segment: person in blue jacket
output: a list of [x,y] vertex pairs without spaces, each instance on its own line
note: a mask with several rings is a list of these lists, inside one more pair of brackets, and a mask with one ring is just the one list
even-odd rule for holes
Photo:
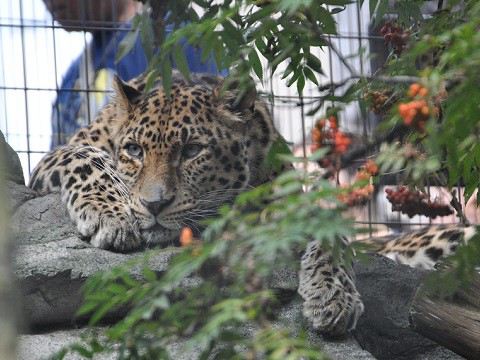
[[[66,143],[71,135],[79,128],[86,125],[94,119],[95,115],[110,99],[108,95],[114,75],[120,76],[125,82],[144,72],[147,67],[146,59],[139,36],[131,51],[117,63],[115,62],[117,46],[122,40],[130,27],[132,18],[141,4],[133,0],[109,0],[105,1],[91,0],[44,0],[48,10],[59,24],[68,31],[88,31],[92,33],[92,40],[80,56],[71,64],[63,78],[52,112],[52,138],[51,147]],[[190,72],[205,72],[218,74],[217,66],[211,58],[204,62],[201,61],[201,51],[187,44],[184,48]]]

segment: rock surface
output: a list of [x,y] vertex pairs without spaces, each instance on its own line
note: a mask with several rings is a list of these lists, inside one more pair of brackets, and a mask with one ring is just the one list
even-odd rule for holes
[[6,179],[15,183],[18,184],[24,185],[25,183],[23,172],[20,160],[18,155],[5,140],[4,134],[0,130],[0,151],[5,155],[6,161]]
[[[141,256],[141,253],[119,254],[94,248],[79,238],[67,215],[58,195],[52,194],[40,197],[33,191],[24,186],[22,170],[13,151],[9,167],[7,188],[12,214],[12,229],[15,235],[14,271],[22,297],[24,314],[29,328],[44,334],[35,335],[22,335],[19,340],[19,359],[34,359],[47,356],[69,343],[78,340],[79,330],[49,331],[53,327],[67,327],[73,325],[73,318],[82,301],[80,289],[85,280],[97,272],[109,269]],[[365,305],[366,310],[352,336],[339,340],[325,340],[309,327],[308,335],[312,341],[321,343],[332,359],[453,359],[461,358],[409,329],[408,324],[408,312],[415,292],[425,274],[423,270],[409,268],[377,255],[372,255],[370,264],[356,264],[357,286]],[[289,299],[294,299],[279,309],[279,319],[287,324],[291,331],[297,333],[307,325],[301,314],[301,304],[294,295],[298,283],[296,270],[277,269],[272,287]],[[171,248],[160,252],[158,256],[149,260],[149,267],[160,273],[166,270],[170,259],[180,250]],[[192,359],[191,355],[181,353],[181,343],[171,348],[177,359]],[[140,266],[131,270],[134,277],[141,277]],[[184,286],[197,284],[200,279],[194,276]],[[10,153],[8,146],[0,135],[0,145]],[[122,316],[121,312],[112,317]]]
[[[137,253],[122,254],[96,249],[79,238],[56,194],[30,199],[19,206],[13,215],[12,226],[16,234],[15,274],[24,299],[24,312],[31,327],[36,330],[55,325],[67,326],[72,325],[72,319],[81,302],[80,288],[86,279],[97,272],[118,266],[141,255]],[[409,329],[408,324],[408,312],[414,294],[426,271],[397,264],[383,256],[372,255],[370,264],[356,263],[357,284],[366,308],[353,337],[337,341],[324,342],[325,349],[334,359],[371,358],[369,352],[379,359],[457,359],[461,358]],[[286,293],[290,298],[297,285],[297,273],[286,269],[278,269],[273,287]],[[163,272],[167,268],[169,261],[179,249],[165,249],[156,257],[150,260],[149,265],[154,271]],[[299,303],[289,305],[280,311],[280,315],[293,327],[303,323]],[[37,335],[25,335],[21,341],[22,347],[35,343],[37,336],[66,341],[72,338],[71,331],[64,336],[60,333]],[[310,328],[309,336],[313,339],[324,340]],[[132,275],[140,277],[142,272],[137,267]]]
[[[86,330],[62,330],[60,331],[55,331],[44,334],[30,335],[20,335],[18,342],[18,360],[40,360],[52,355],[68,345],[76,342],[80,342],[80,337]],[[310,329],[308,335],[310,340],[318,344],[322,345],[324,350],[332,360],[374,360],[375,358],[369,353],[361,348],[352,336],[337,340],[326,340]],[[281,308],[278,314],[280,320],[284,322],[293,333],[297,334],[304,323],[301,313],[301,304],[297,302]],[[184,350],[185,341],[180,340],[170,345],[169,350],[172,359],[179,360],[191,360],[198,359],[198,352]],[[109,354],[104,354],[94,359],[116,359],[117,352]],[[75,353],[68,355],[67,359],[71,360],[84,359],[84,358]],[[244,332],[249,333],[253,331],[253,328],[246,328]]]
[[406,265],[399,264],[383,256],[376,254],[370,254],[371,264],[357,262],[354,267],[357,280],[357,287],[365,307],[365,311],[352,334],[364,349],[371,352],[377,359],[462,359],[462,358],[421,335],[409,329],[409,313],[416,291],[429,271],[418,268],[412,268]]
[[[31,328],[36,329],[46,326],[59,325],[71,325],[72,319],[81,304],[81,296],[80,289],[85,280],[96,273],[114,268],[141,256],[141,253],[121,254],[95,248],[79,238],[57,194],[50,194],[45,196],[32,199],[23,203],[12,215],[12,225],[16,246],[14,252],[14,273],[16,277],[18,286],[23,296],[23,310],[26,322]],[[172,256],[180,250],[177,249],[167,249],[159,255],[149,261],[150,268],[158,272],[165,271]],[[132,275],[138,279],[141,275],[141,266],[133,269]]]

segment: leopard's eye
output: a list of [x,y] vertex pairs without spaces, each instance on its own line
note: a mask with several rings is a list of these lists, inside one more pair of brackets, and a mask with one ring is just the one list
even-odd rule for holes
[[196,157],[204,148],[204,146],[197,144],[185,144],[182,149],[181,156],[182,154],[182,158],[187,159],[192,159]]
[[125,149],[128,155],[134,158],[140,159],[143,155],[143,151],[142,147],[137,144],[130,143],[125,146]]

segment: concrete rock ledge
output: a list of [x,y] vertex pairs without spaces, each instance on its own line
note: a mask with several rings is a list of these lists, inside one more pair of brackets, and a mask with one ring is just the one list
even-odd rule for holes
[[[0,136],[0,145],[12,157],[7,175],[7,189],[12,216],[12,227],[16,247],[14,257],[14,271],[19,291],[22,296],[22,306],[27,325],[24,329],[34,329],[37,334],[19,336],[19,359],[45,358],[67,344],[78,340],[79,330],[51,330],[60,327],[64,329],[75,325],[73,318],[82,301],[79,290],[85,281],[94,274],[123,264],[142,255],[141,253],[119,254],[94,248],[79,238],[67,215],[58,195],[52,194],[41,197],[35,192],[24,186],[22,171],[17,157]],[[357,285],[366,309],[354,333],[340,340],[327,340],[306,325],[301,314],[301,304],[298,296],[292,296],[298,284],[296,272],[288,269],[278,269],[272,287],[290,301],[278,309],[279,320],[285,322],[295,334],[306,326],[311,340],[322,344],[331,358],[340,360],[353,359],[463,359],[408,328],[408,312],[415,292],[425,275],[425,271],[398,264],[379,255],[372,255],[370,264],[356,263]],[[171,259],[180,249],[169,248],[164,250],[149,262],[150,269],[161,273],[166,270]],[[191,359],[196,357],[181,353],[181,344],[176,344],[172,349],[176,359]],[[185,286],[193,285],[201,280],[193,276]],[[141,269],[132,269],[134,277],[141,278]],[[121,310],[114,318],[122,315]],[[81,324],[80,318],[76,322]]]
[[[12,226],[17,244],[14,261],[18,286],[23,296],[23,311],[30,328],[37,332],[57,326],[69,327],[74,325],[73,318],[82,301],[79,290],[86,279],[98,272],[110,269],[142,255],[141,253],[119,254],[94,248],[78,237],[57,195],[52,194],[43,197],[23,198],[12,217]],[[358,289],[365,304],[366,310],[352,336],[338,341],[327,341],[309,328],[310,339],[321,341],[327,352],[335,359],[457,359],[461,358],[409,329],[408,324],[408,313],[414,293],[425,275],[425,271],[398,264],[380,255],[372,255],[370,264],[355,263]],[[28,346],[44,341],[66,344],[73,336],[71,331],[46,333],[41,335],[25,335],[20,338],[20,348],[23,353]],[[296,272],[286,269],[279,269],[272,287],[285,294],[290,299],[298,284]],[[303,324],[299,299],[295,296],[294,300],[279,310],[279,316],[293,326]],[[169,262],[179,249],[166,249],[149,262],[150,269],[160,273],[166,270]],[[141,277],[141,269],[133,269],[133,277]],[[113,315],[118,318],[122,313]],[[194,282],[199,279],[190,279]]]
[[[51,194],[43,197],[38,197],[24,202],[12,216],[12,225],[16,246],[14,253],[14,274],[23,297],[23,311],[28,327],[35,330],[47,326],[65,326],[72,325],[72,320],[82,301],[80,289],[86,279],[99,272],[109,270],[141,256],[142,253],[121,254],[95,248],[79,238],[60,201],[60,195]],[[149,268],[160,273],[166,271],[169,261],[179,249],[166,249],[159,255],[149,261]],[[141,279],[141,267],[132,268],[132,277]]]
[[[70,344],[80,342],[80,336],[88,331],[84,329],[74,329],[70,330],[62,330],[54,331],[42,334],[30,335],[21,335],[18,340],[18,359],[23,360],[38,360],[47,358]],[[309,339],[313,342],[322,346],[324,350],[332,360],[349,360],[353,359],[364,360],[374,360],[375,358],[368,352],[362,349],[352,336],[348,336],[344,338],[336,340],[326,340],[310,329],[308,332]],[[301,305],[298,301],[279,310],[278,316],[283,323],[287,323],[293,334],[298,334],[304,324],[304,321],[301,316]],[[192,351],[186,352],[184,349],[185,339],[174,342],[168,349],[172,359],[181,360],[193,360],[198,359],[198,351]],[[104,354],[94,359],[116,359],[118,354],[114,352],[109,354]],[[67,357],[69,360],[84,359],[74,352]],[[246,337],[256,329],[252,326],[244,329]],[[105,328],[97,328],[101,333]],[[273,325],[280,326],[280,322]]]

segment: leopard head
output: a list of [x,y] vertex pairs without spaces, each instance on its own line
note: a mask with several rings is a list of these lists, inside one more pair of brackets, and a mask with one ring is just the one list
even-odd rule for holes
[[203,219],[214,216],[220,206],[231,203],[239,193],[267,181],[273,175],[266,172],[265,157],[272,143],[280,136],[273,126],[272,120],[265,103],[257,99],[254,85],[242,93],[236,81],[225,87],[223,78],[207,75],[196,75],[187,80],[175,73],[169,97],[159,83],[147,92],[140,92],[133,82],[128,84],[116,77],[115,84],[117,109],[121,109],[113,124],[111,133],[114,144],[116,169],[120,177],[130,190],[131,208],[142,232],[148,235],[146,241],[169,243],[183,227],[187,226],[196,232],[201,231]]

